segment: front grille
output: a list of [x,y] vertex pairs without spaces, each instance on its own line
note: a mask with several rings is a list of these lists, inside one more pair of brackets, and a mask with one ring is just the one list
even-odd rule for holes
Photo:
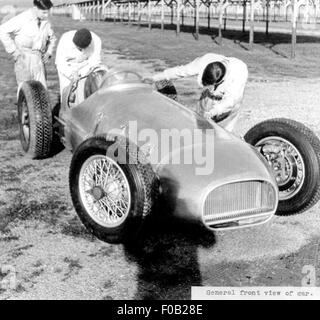
[[276,191],[272,185],[265,181],[245,181],[220,186],[209,193],[204,203],[203,215],[204,221],[207,225],[211,226],[215,224],[221,224],[230,221],[234,221],[262,216],[269,215],[275,210],[277,200],[276,195]]

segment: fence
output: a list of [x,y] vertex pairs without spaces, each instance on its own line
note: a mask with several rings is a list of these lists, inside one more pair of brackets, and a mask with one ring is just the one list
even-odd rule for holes
[[71,16],[75,19],[83,19],[97,21],[109,20],[125,22],[130,24],[134,22],[138,24],[147,23],[150,30],[155,23],[162,25],[160,26],[163,31],[165,24],[175,25],[178,36],[183,25],[193,25],[195,29],[195,38],[199,39],[199,30],[200,26],[205,26],[210,29],[214,22],[218,29],[218,43],[222,43],[222,30],[226,28],[227,21],[241,21],[242,25],[242,31],[245,32],[247,24],[249,27],[249,44],[252,49],[254,40],[254,26],[256,22],[261,22],[265,23],[265,33],[269,34],[269,26],[270,22],[291,22],[292,44],[291,57],[295,57],[296,35],[296,30],[297,22],[302,22],[305,24],[316,24],[320,22],[320,0],[107,0],[86,1],[72,0],[53,8],[53,14],[58,15],[66,15]]

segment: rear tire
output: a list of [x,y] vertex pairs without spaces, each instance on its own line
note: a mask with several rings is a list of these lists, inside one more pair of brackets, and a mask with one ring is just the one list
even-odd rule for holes
[[[272,171],[277,179],[279,190],[279,204],[277,214],[282,215],[287,215],[299,213],[307,210],[317,203],[320,198],[320,142],[317,136],[309,129],[301,123],[292,120],[281,118],[264,121],[258,124],[248,131],[244,138],[246,142],[258,148],[271,167]],[[279,150],[271,148],[279,145],[288,147],[285,152],[283,157],[284,161],[272,160],[273,155]],[[269,150],[264,148],[265,145]]]
[[49,156],[51,151],[53,131],[52,120],[52,114],[49,96],[47,91],[41,83],[37,81],[28,81],[23,83],[20,89],[18,99],[18,113],[20,132],[20,139],[23,150],[33,159],[45,158]]

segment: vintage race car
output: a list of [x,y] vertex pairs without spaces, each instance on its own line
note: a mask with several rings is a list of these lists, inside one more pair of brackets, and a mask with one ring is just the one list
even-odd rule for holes
[[[188,220],[202,223],[211,230],[251,226],[267,222],[276,213],[286,215],[302,212],[314,205],[320,197],[320,141],[313,132],[300,123],[286,119],[271,119],[255,125],[242,139],[226,131],[219,124],[211,123],[173,99],[176,92],[172,85],[157,88],[143,82],[139,74],[131,71],[108,71],[99,66],[87,76],[73,82],[63,94],[59,111],[53,115],[48,93],[39,82],[30,81],[23,84],[19,93],[18,107],[22,148],[32,159],[49,157],[56,133],[64,146],[73,152],[69,179],[71,196],[76,211],[84,225],[99,238],[111,243],[120,243],[132,239],[158,201],[168,203],[172,214]],[[178,132],[197,132],[198,139],[162,150],[155,140],[174,129]],[[206,161],[215,164],[204,173],[196,169],[201,169],[196,161],[180,161],[187,153],[194,156],[211,155]],[[154,139],[148,142],[132,138],[129,131],[133,123],[136,127],[136,132],[152,135]]]

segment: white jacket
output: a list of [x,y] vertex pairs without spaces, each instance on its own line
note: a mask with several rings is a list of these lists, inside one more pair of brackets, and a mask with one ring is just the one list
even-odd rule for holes
[[[186,77],[197,76],[198,86],[203,87],[202,80],[203,73],[207,65],[214,62],[222,62],[226,67],[226,74],[222,83],[218,85],[212,93],[215,95],[222,96],[222,99],[218,102],[216,101],[212,103],[212,107],[220,114],[238,109],[243,98],[245,86],[248,78],[248,70],[246,64],[237,58],[227,57],[217,54],[209,53],[197,58],[188,64],[167,69],[161,73],[154,75],[152,80],[157,81],[166,79],[168,80],[172,80]],[[206,110],[202,111],[209,111],[209,106]]]
[[78,71],[80,75],[84,75],[93,67],[101,63],[101,39],[93,32],[91,32],[92,37],[92,41],[88,48],[84,49],[83,51],[79,51],[73,41],[73,38],[77,30],[73,30],[63,34],[59,42],[57,49],[55,62],[58,70],[59,74],[69,79],[75,71]]
[[52,29],[50,22],[42,20],[39,29],[38,20],[34,12],[34,9],[29,9],[10,19],[0,26],[0,38],[6,50],[9,54],[13,54],[17,48],[20,50],[39,51],[43,53],[47,52],[52,55],[56,40],[56,38]]

